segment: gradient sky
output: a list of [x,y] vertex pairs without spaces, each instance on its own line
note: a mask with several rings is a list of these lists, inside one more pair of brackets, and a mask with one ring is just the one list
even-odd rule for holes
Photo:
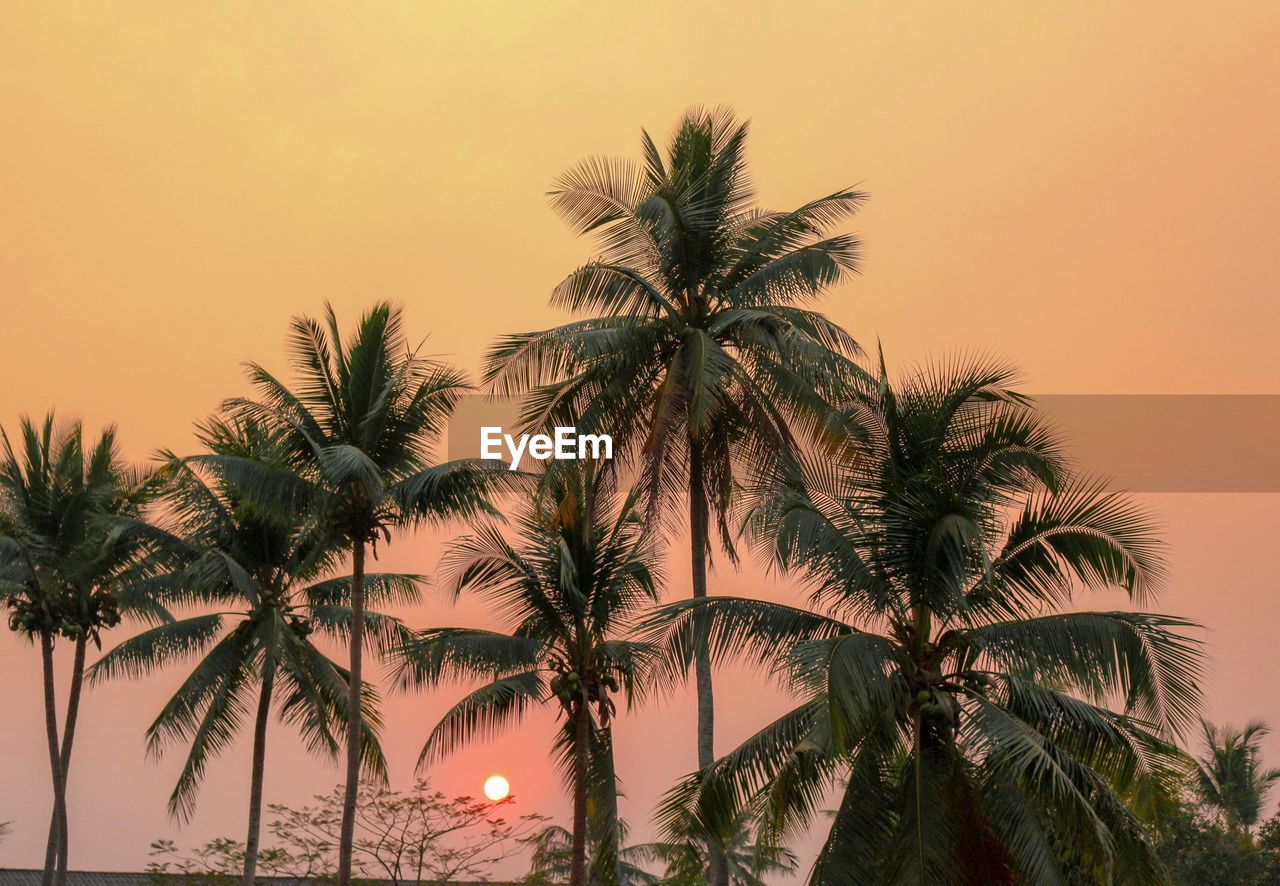
[[[405,303],[411,333],[472,372],[495,335],[559,321],[545,303],[551,286],[591,252],[548,211],[544,194],[556,174],[588,154],[636,156],[641,126],[664,138],[685,106],[727,102],[753,121],[750,156],[762,202],[781,209],[853,184],[872,196],[853,228],[866,239],[864,275],[833,293],[824,309],[867,344],[882,339],[892,363],[961,350],[991,351],[1025,366],[1028,390],[1046,393],[1280,393],[1277,239],[1280,198],[1280,5],[1270,2],[713,3],[461,2],[166,4],[16,1],[0,25],[0,319],[0,423],[53,407],[93,425],[117,421],[130,456],[191,447],[191,424],[244,386],[240,363],[251,358],[282,369],[286,320],[332,300],[347,321],[378,297]],[[1173,574],[1159,608],[1204,621],[1212,656],[1208,713],[1217,720],[1280,719],[1280,660],[1275,653],[1273,541],[1280,497],[1261,495],[1148,495],[1167,528]],[[196,820],[180,833],[163,812],[181,757],[144,761],[141,733],[180,676],[176,671],[145,682],[95,688],[84,703],[71,779],[75,868],[139,869],[152,839],[241,835],[249,767],[243,744],[212,768]],[[0,820],[15,820],[0,866],[35,866],[41,862],[50,795],[35,650],[0,635]],[[617,745],[627,814],[642,836],[656,796],[693,764],[693,705],[684,696],[620,722]],[[464,753],[433,774],[445,790],[476,793],[490,771],[508,773],[522,809],[565,817],[566,806],[541,754],[552,720],[533,718],[524,734]],[[297,803],[339,780],[334,768],[307,758],[288,730],[274,730],[268,753],[267,800]],[[422,737],[457,691],[387,701],[388,748],[397,785],[408,783]],[[720,682],[718,749],[728,750],[784,704],[748,674],[726,674]],[[479,606],[431,603],[406,615],[413,625],[489,624]],[[397,543],[384,567],[431,572],[441,539],[422,537]],[[712,590],[788,597],[756,572],[720,569]],[[670,593],[687,594],[680,556]]]

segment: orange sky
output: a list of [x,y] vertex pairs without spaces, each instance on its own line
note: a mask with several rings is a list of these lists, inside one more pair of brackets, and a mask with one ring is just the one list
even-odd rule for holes
[[[548,210],[544,196],[555,174],[589,153],[636,156],[640,126],[663,136],[688,104],[726,102],[755,121],[750,152],[762,201],[783,208],[855,183],[873,197],[854,227],[866,240],[865,274],[833,294],[826,310],[868,344],[881,337],[893,362],[959,349],[994,350],[1026,367],[1029,391],[1061,393],[1280,393],[1276,206],[1280,204],[1280,6],[1270,2],[716,4],[548,2],[154,4],[20,1],[8,4],[0,34],[0,319],[0,422],[53,406],[90,422],[118,421],[131,456],[191,445],[190,423],[243,386],[239,363],[249,357],[280,367],[287,317],[331,299],[347,319],[376,297],[405,302],[411,332],[472,371],[496,334],[556,322],[546,303],[550,286],[590,253]],[[1214,656],[1210,713],[1219,719],[1280,718],[1270,558],[1280,501],[1275,495],[1150,495],[1167,526],[1175,572],[1160,608],[1204,620]],[[163,815],[179,756],[156,766],[142,759],[142,730],[178,677],[94,690],[85,704],[71,779],[76,868],[138,868],[152,839],[178,833]],[[40,862],[49,791],[34,650],[0,637],[0,693],[7,716],[0,743],[0,819],[17,822],[0,851],[0,867]],[[630,819],[642,827],[656,795],[692,764],[692,706],[680,699],[620,724],[619,755]],[[446,789],[476,792],[489,770],[507,771],[523,808],[564,816],[565,806],[537,751],[550,723],[532,720],[526,735],[466,753],[436,774]],[[243,746],[215,768],[185,842],[241,832],[247,776]],[[289,732],[276,730],[269,751],[268,800],[297,802],[337,781],[336,771],[305,758]],[[406,782],[424,732],[452,697],[448,694],[388,702],[393,773]],[[722,680],[719,745],[722,750],[763,723],[769,712],[747,677]],[[485,622],[478,607],[432,605],[409,615],[414,625]],[[438,539],[403,542],[385,565],[429,572]],[[719,573],[715,587],[741,593],[775,593],[755,575]]]

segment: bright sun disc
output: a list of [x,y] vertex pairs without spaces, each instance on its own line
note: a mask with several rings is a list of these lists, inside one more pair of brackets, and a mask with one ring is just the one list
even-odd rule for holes
[[492,801],[499,801],[507,798],[510,790],[510,785],[506,778],[500,775],[491,775],[484,783],[483,790],[486,797]]

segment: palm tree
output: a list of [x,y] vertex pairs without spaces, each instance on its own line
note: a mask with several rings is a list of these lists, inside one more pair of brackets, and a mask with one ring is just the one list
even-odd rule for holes
[[1269,726],[1259,721],[1248,723],[1243,730],[1216,726],[1201,720],[1207,754],[1196,761],[1196,788],[1203,804],[1208,807],[1233,831],[1251,831],[1259,822],[1267,796],[1280,778],[1280,768],[1262,769],[1260,740],[1271,732]]
[[746,808],[759,815],[767,835],[778,841],[811,818],[826,789],[843,786],[841,801],[809,882],[817,884],[1058,882],[1067,866],[1127,883],[1158,882],[1156,861],[1126,797],[1163,797],[1175,789],[1183,758],[1170,743],[1192,723],[1200,700],[1198,644],[1184,635],[1190,621],[1140,612],[1065,612],[1076,588],[1121,589],[1140,604],[1154,593],[1163,567],[1151,521],[1129,499],[1071,475],[1057,440],[1027,400],[1010,391],[1011,372],[979,361],[925,369],[892,386],[881,364],[880,386],[858,408],[869,437],[855,459],[805,458],[799,470],[761,479],[747,528],[780,569],[799,572],[811,586],[811,610],[747,599],[718,598],[672,604],[656,614],[647,630],[665,647],[670,667],[681,673],[704,642],[717,661],[733,654],[772,668],[803,702],[669,795],[662,816],[669,824],[693,813],[710,829]]
[[[578,233],[595,235],[602,253],[569,275],[553,292],[552,303],[584,318],[549,330],[507,336],[490,352],[485,378],[497,395],[531,393],[524,417],[529,426],[556,423],[567,415],[596,433],[610,433],[640,463],[653,514],[680,500],[687,501],[693,598],[705,598],[712,519],[731,560],[735,558],[727,521],[735,469],[788,455],[796,428],[818,431],[833,415],[827,403],[860,373],[849,359],[858,349],[851,337],[820,314],[801,306],[857,270],[859,242],[850,235],[827,236],[828,229],[856,211],[865,197],[845,189],[788,212],[767,211],[754,205],[745,156],[748,127],[727,109],[694,109],[680,120],[665,156],[646,132],[642,136],[643,164],[592,157],[558,178],[551,205]],[[710,664],[705,655],[697,656],[698,764],[709,765],[714,757],[714,705]],[[724,886],[723,860],[712,858],[712,886]]]
[[343,821],[340,834],[338,882],[349,886],[361,753],[361,706],[366,589],[366,554],[380,539],[389,544],[393,529],[489,510],[482,493],[489,482],[507,475],[500,463],[467,461],[432,463],[431,454],[459,397],[469,389],[462,375],[445,364],[421,357],[405,343],[402,310],[381,302],[363,316],[353,336],[343,343],[332,308],[327,308],[325,325],[303,315],[293,319],[288,343],[299,383],[293,390],[256,363],[248,366],[259,400],[235,399],[225,404],[231,412],[282,432],[288,468],[283,471],[246,458],[223,457],[228,473],[249,497],[275,508],[306,510],[344,542],[351,555],[350,601],[352,617]]
[[404,687],[435,685],[444,680],[490,678],[447,712],[427,738],[418,765],[439,759],[470,741],[487,738],[517,723],[535,704],[557,704],[565,724],[556,741],[557,756],[569,779],[573,801],[571,885],[586,884],[588,839],[598,847],[593,882],[612,886],[618,882],[616,779],[613,773],[611,727],[618,691],[630,702],[642,688],[638,670],[645,648],[618,637],[640,610],[656,601],[655,549],[637,514],[634,496],[619,502],[607,473],[595,462],[559,462],[544,475],[541,488],[517,521],[523,543],[513,547],[492,524],[457,542],[447,556],[452,594],[473,590],[487,598],[514,627],[510,634],[463,628],[426,629],[399,652],[398,681]]
[[[567,881],[573,865],[573,833],[561,826],[552,824],[546,826],[523,841],[532,847],[530,872],[525,881],[531,883],[561,883]],[[666,882],[663,878],[646,870],[645,865],[655,860],[656,856],[648,843],[618,849],[617,886],[646,886]],[[587,853],[589,858],[598,859],[600,848],[588,840]],[[624,832],[624,825],[619,821],[619,832]]]
[[[200,441],[211,450],[211,456],[182,459],[166,453],[164,503],[172,517],[172,527],[140,527],[172,567],[144,578],[151,595],[179,604],[216,604],[220,609],[166,622],[118,645],[92,667],[91,680],[140,675],[198,655],[199,662],[147,730],[148,752],[158,756],[170,742],[189,743],[187,758],[169,800],[169,813],[183,822],[191,816],[208,763],[230,744],[253,705],[252,692],[257,685],[248,823],[243,875],[244,886],[254,884],[259,847],[267,729],[274,703],[279,719],[299,729],[312,752],[338,758],[348,715],[349,674],[314,645],[313,632],[347,640],[353,623],[349,578],[325,579],[338,554],[329,533],[305,512],[286,513],[255,508],[228,473],[226,458],[249,459],[280,467],[287,458],[284,435],[253,424],[216,418],[197,429]],[[362,745],[366,770],[378,777],[386,772],[373,730],[378,724],[373,691],[363,692]],[[370,599],[414,600],[418,578],[410,575],[365,575]],[[386,616],[365,612],[365,634],[383,647],[400,635],[399,622]]]
[[[69,851],[69,827],[66,805],[66,785],[80,703],[88,642],[101,646],[101,634],[120,623],[122,610],[155,619],[164,611],[145,598],[121,596],[119,582],[139,553],[137,546],[119,532],[112,518],[138,516],[151,493],[149,479],[124,463],[117,448],[115,429],[107,428],[87,450],[80,423],[58,427],[51,412],[38,428],[28,417],[20,420],[18,446],[0,429],[4,453],[0,465],[0,593],[10,610],[10,628],[39,644],[42,658],[46,727],[54,796],[43,883],[65,883]],[[74,647],[71,679],[61,739],[58,732],[53,653],[58,638],[70,640]]]
[[[694,828],[677,839],[626,845],[618,850],[618,886],[642,886],[661,883],[667,886],[699,886],[706,883],[706,839]],[[724,840],[730,886],[765,886],[765,877],[794,875],[799,860],[787,849],[755,842],[753,822],[744,814],[731,819],[732,833]],[[565,881],[571,868],[573,835],[562,826],[548,825],[524,841],[533,847],[529,881],[537,883],[557,883]],[[604,848],[588,839],[588,856],[595,859]],[[625,838],[625,823],[618,821],[620,840]],[[664,872],[659,876],[648,869],[660,865]]]
[[675,838],[629,847],[634,858],[665,863],[665,873],[661,882],[670,886],[698,886],[706,881],[706,847],[710,842],[724,849],[729,886],[764,886],[766,877],[794,876],[799,864],[796,856],[787,849],[756,838],[756,824],[745,809],[738,814],[723,819],[724,832],[710,837],[703,830],[703,823],[692,816],[686,816],[670,830],[676,834]]

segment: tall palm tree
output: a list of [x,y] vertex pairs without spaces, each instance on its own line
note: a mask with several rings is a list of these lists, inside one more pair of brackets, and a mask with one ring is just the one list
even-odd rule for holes
[[362,317],[354,333],[344,343],[332,308],[327,308],[325,324],[301,315],[293,319],[288,344],[299,382],[292,389],[255,362],[248,366],[258,399],[235,399],[225,404],[231,412],[282,432],[288,469],[277,469],[249,459],[222,458],[228,472],[249,497],[275,508],[307,510],[343,540],[351,556],[350,602],[352,614],[344,803],[339,850],[339,885],[349,886],[361,753],[361,707],[367,552],[381,540],[389,544],[394,529],[489,510],[482,493],[489,482],[508,475],[499,463],[468,461],[433,463],[432,452],[459,397],[469,389],[463,375],[445,364],[419,356],[405,341],[402,310],[380,302]]
[[[219,609],[165,622],[116,646],[91,669],[91,680],[123,676],[136,677],[197,655],[200,660],[147,730],[148,751],[158,756],[170,742],[189,743],[187,758],[169,800],[169,813],[184,822],[191,816],[208,763],[230,744],[254,705],[252,695],[257,686],[256,715],[253,724],[251,783],[243,881],[246,886],[254,884],[260,834],[267,731],[273,705],[280,720],[299,728],[311,751],[338,758],[348,717],[349,674],[314,645],[313,632],[348,640],[353,622],[349,578],[326,579],[339,553],[328,530],[305,512],[264,511],[246,498],[227,470],[227,456],[282,466],[288,457],[283,434],[254,424],[214,418],[198,429],[199,440],[212,451],[210,456],[184,459],[166,453],[164,500],[172,526],[141,527],[169,568],[143,578],[151,595],[176,604],[215,604]],[[386,775],[374,730],[378,724],[373,691],[364,689],[362,711],[362,744],[365,769],[376,776]],[[415,600],[417,576],[379,574],[364,576],[369,598]],[[384,647],[401,633],[397,620],[366,611],[363,625],[367,636]]]
[[1260,820],[1267,796],[1280,778],[1280,768],[1264,769],[1261,762],[1260,740],[1271,732],[1267,723],[1253,721],[1241,729],[1214,726],[1206,721],[1201,722],[1207,754],[1196,761],[1196,787],[1202,803],[1213,811],[1231,829],[1250,832]]
[[708,644],[716,660],[735,654],[770,668],[803,702],[669,795],[662,816],[677,823],[692,811],[709,828],[749,807],[777,841],[811,818],[826,789],[843,787],[841,802],[809,881],[816,884],[1060,882],[1064,868],[1082,868],[1124,883],[1158,882],[1157,865],[1126,797],[1167,797],[1184,762],[1171,742],[1192,723],[1199,703],[1199,649],[1183,619],[1140,612],[1068,611],[1076,588],[1121,589],[1140,604],[1154,593],[1163,567],[1151,521],[1129,499],[1072,476],[1057,439],[1028,401],[1012,392],[1010,371],[977,361],[924,369],[891,386],[882,364],[880,386],[858,408],[869,437],[855,459],[806,458],[799,470],[765,478],[756,490],[748,528],[780,569],[798,572],[811,585],[811,610],[747,599],[718,598],[672,604],[656,614],[649,628],[675,670],[687,668],[696,647]]
[[[822,430],[832,414],[827,404],[859,373],[849,358],[858,351],[853,338],[823,316],[802,306],[857,270],[859,244],[850,234],[828,235],[829,229],[856,211],[865,197],[844,189],[788,212],[767,211],[754,204],[745,155],[748,127],[728,110],[693,108],[679,122],[665,155],[646,132],[642,136],[642,164],[593,157],[559,177],[551,194],[552,207],[580,234],[594,234],[602,252],[556,287],[551,302],[583,318],[552,329],[506,336],[489,354],[485,377],[495,394],[530,394],[524,418],[529,425],[549,424],[567,416],[596,433],[610,433],[643,468],[643,483],[655,514],[680,500],[687,503],[693,597],[705,598],[713,519],[730,560],[735,556],[727,521],[735,469],[788,455],[795,429]],[[709,765],[714,757],[714,704],[710,663],[703,654],[697,660],[698,764]],[[712,886],[724,886],[723,860],[713,857]]]
[[[101,646],[101,634],[120,623],[122,610],[153,618],[163,611],[147,599],[121,597],[119,580],[140,553],[135,543],[121,534],[111,518],[138,516],[151,493],[149,479],[126,464],[119,453],[114,428],[107,428],[88,449],[80,423],[58,426],[51,412],[38,427],[28,418],[21,419],[17,444],[0,428],[3,452],[0,462],[0,593],[10,610],[10,628],[39,644],[42,658],[46,727],[54,796],[43,882],[65,883],[69,852],[69,825],[66,806],[66,785],[81,697],[88,643]],[[54,649],[59,637],[73,644],[73,662],[64,725],[59,738],[54,673]]]
[[567,774],[573,800],[571,885],[586,885],[588,837],[598,846],[593,882],[613,886],[618,882],[616,782],[612,763],[611,725],[618,691],[630,702],[643,687],[637,671],[645,648],[619,637],[639,611],[656,601],[655,549],[638,516],[633,496],[619,502],[608,475],[595,462],[562,462],[545,473],[540,490],[518,520],[522,543],[512,546],[494,524],[456,542],[447,556],[452,594],[472,590],[484,596],[513,626],[510,634],[463,628],[427,629],[399,652],[398,681],[403,686],[435,685],[444,680],[487,678],[491,681],[470,693],[446,713],[427,738],[419,765],[441,758],[461,746],[514,725],[536,704],[555,704],[565,721],[556,743],[557,755]]

